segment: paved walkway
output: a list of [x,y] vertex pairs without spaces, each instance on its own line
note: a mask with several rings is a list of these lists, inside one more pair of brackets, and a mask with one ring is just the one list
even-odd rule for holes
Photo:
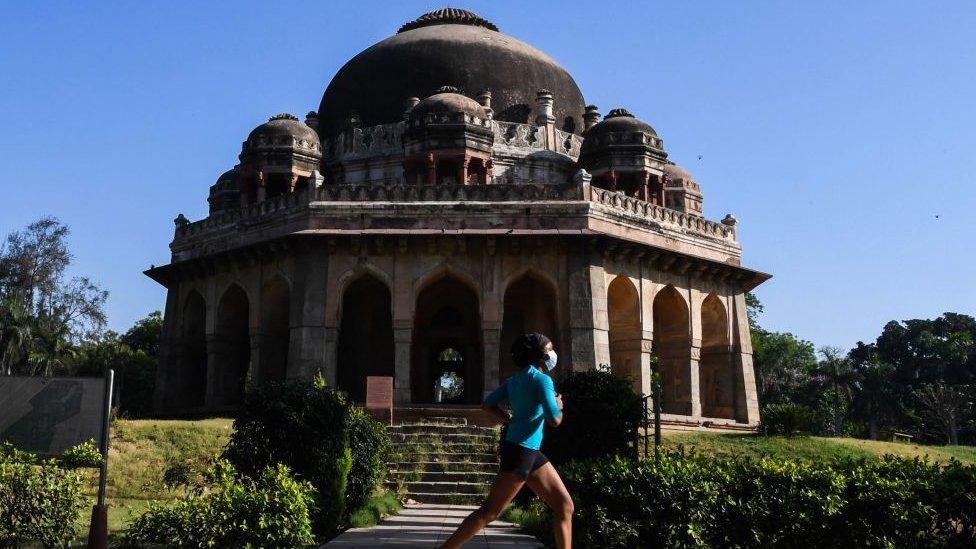
[[[456,528],[464,517],[476,508],[475,506],[431,504],[407,505],[399,514],[386,518],[378,526],[348,530],[326,544],[324,548],[369,549],[380,547],[415,548],[433,549],[439,546]],[[496,520],[463,547],[474,549],[541,549],[542,545],[533,537],[518,533],[514,525]]]

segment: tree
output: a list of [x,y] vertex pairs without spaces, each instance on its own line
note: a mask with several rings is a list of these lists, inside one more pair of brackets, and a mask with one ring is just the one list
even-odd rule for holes
[[763,406],[791,402],[815,406],[814,395],[809,391],[817,365],[814,347],[812,343],[800,339],[790,333],[770,332],[757,327],[752,332],[753,360],[760,402]]
[[950,386],[942,382],[932,384],[926,384],[916,391],[920,406],[920,418],[925,428],[932,433],[943,436],[946,443],[954,445],[959,444],[959,431],[971,420],[973,413],[973,402],[965,386]]
[[29,342],[31,338],[31,322],[24,307],[19,300],[13,297],[7,297],[0,306],[0,366],[6,375],[11,375],[15,366],[19,364],[26,356]]
[[881,361],[876,352],[871,352],[862,360],[855,359],[864,354],[851,350],[848,357],[851,362],[854,375],[852,409],[852,418],[862,421],[868,438],[877,441],[881,427],[892,425],[898,412],[898,404],[892,379],[894,367]]
[[830,409],[830,430],[834,436],[841,436],[844,432],[844,416],[851,399],[854,376],[850,361],[842,355],[842,350],[835,347],[826,346],[818,350],[823,358],[817,366],[818,374],[822,380],[821,385],[829,390],[828,400],[826,404]]

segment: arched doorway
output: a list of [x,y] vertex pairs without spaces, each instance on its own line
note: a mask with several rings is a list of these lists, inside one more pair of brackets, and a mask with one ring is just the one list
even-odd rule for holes
[[385,284],[371,275],[363,275],[347,287],[343,296],[338,347],[337,374],[337,386],[347,392],[354,401],[364,403],[366,376],[394,376],[394,347],[392,317],[391,292]]
[[175,400],[182,403],[182,407],[189,408],[195,408],[204,406],[207,384],[206,308],[205,300],[198,292],[192,291],[188,296],[183,306],[181,322],[181,356],[178,386],[180,390],[176,396]]
[[413,360],[411,366],[411,390],[413,403],[436,403],[434,387],[437,382],[452,372],[463,381],[463,390],[460,395],[441,401],[446,403],[477,404],[481,402],[483,389],[482,346],[478,295],[470,288],[452,276],[445,276],[425,287],[417,297],[413,335]]
[[221,406],[235,406],[241,403],[251,362],[249,324],[249,302],[246,294],[240,286],[234,284],[227,289],[219,302],[216,321],[216,329],[218,345],[217,363],[215,367],[217,371],[215,394],[216,403]]
[[716,294],[709,294],[703,302],[701,310],[702,330],[702,344],[700,364],[700,383],[703,415],[707,417],[734,419],[734,380],[729,341],[729,331],[728,318],[725,307]]
[[503,381],[517,372],[509,353],[512,344],[518,336],[530,332],[539,332],[550,338],[558,352],[562,351],[558,344],[558,332],[555,308],[555,291],[549,283],[531,274],[524,274],[509,285],[505,292],[503,302],[503,319],[499,352],[499,380]]
[[290,333],[290,292],[288,284],[282,276],[277,276],[264,285],[262,292],[261,305],[261,329],[260,356],[258,381],[262,383],[273,381],[282,381],[286,378]]
[[686,302],[674,287],[669,285],[660,291],[655,298],[653,305],[653,348],[659,362],[659,369],[662,379],[662,408],[665,413],[688,415],[692,413],[691,401],[689,312]]
[[637,289],[628,276],[618,276],[613,279],[608,287],[607,296],[609,349],[612,373],[617,376],[629,378],[638,394],[642,391],[641,382],[641,338],[640,299]]

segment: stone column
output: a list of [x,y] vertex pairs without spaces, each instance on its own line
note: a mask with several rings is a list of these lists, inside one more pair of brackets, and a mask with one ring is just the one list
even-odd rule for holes
[[164,319],[159,351],[159,360],[155,376],[155,384],[153,396],[153,409],[157,412],[163,412],[169,408],[170,396],[175,387],[175,372],[179,364],[179,353],[180,343],[178,335],[180,318],[179,309],[179,297],[180,289],[179,284],[174,284],[167,289]]
[[395,358],[394,368],[395,372],[394,387],[394,404],[403,406],[411,403],[411,379],[410,372],[412,349],[413,330],[412,321],[408,320],[394,320],[394,330]]
[[734,295],[733,306],[733,341],[736,349],[735,356],[736,375],[735,380],[735,416],[737,421],[747,423],[751,425],[758,425],[760,418],[756,381],[754,373],[751,340],[744,291]]
[[484,323],[482,336],[484,353],[483,361],[484,381],[483,392],[485,396],[500,384],[499,374],[500,344],[501,322],[495,321],[489,321]]
[[594,369],[599,364],[610,363],[609,350],[608,323],[605,278],[602,255],[591,247],[592,240],[585,240],[577,243],[570,249],[567,261],[569,294],[569,321],[571,341],[570,367],[574,370],[585,370]]
[[249,329],[250,359],[250,367],[248,371],[248,377],[245,388],[246,390],[252,386],[257,385],[261,383],[261,371],[260,367],[261,357],[261,346],[263,335],[260,328],[252,325]]
[[336,326],[324,326],[321,330],[323,337],[323,346],[324,356],[322,374],[327,383],[333,387],[337,387],[337,370],[339,366],[337,363],[338,358],[337,355],[338,348],[339,328]]
[[266,192],[264,174],[263,172],[258,172],[257,177],[256,202],[261,202],[265,200]]
[[218,334],[210,333],[206,334],[207,364],[205,400],[205,407],[208,409],[213,409],[221,405],[220,396],[222,390],[221,383],[222,381],[221,376],[226,365],[221,364],[222,353],[221,338]]
[[651,201],[651,193],[649,189],[649,175],[646,171],[640,173],[639,186],[640,186],[639,190],[641,199],[645,201]]
[[457,182],[461,185],[467,185],[468,171],[470,162],[470,158],[466,154],[460,163],[458,173],[459,181]]
[[427,184],[432,185],[436,183],[436,161],[434,155],[431,153],[426,156],[427,178]]
[[701,400],[700,369],[701,347],[693,343],[691,347],[688,363],[689,373],[688,377],[690,396],[690,410],[689,414],[693,417],[701,417],[702,413]]
[[640,347],[641,349],[640,356],[639,389],[642,395],[650,395],[652,390],[651,377],[653,372],[651,368],[653,340],[649,335],[645,333],[640,341]]
[[324,375],[326,357],[325,342],[326,338],[325,333],[326,300],[328,293],[329,254],[323,246],[306,250],[296,260],[293,289],[291,296],[291,309],[292,313],[290,339],[288,378],[311,379],[320,371]]

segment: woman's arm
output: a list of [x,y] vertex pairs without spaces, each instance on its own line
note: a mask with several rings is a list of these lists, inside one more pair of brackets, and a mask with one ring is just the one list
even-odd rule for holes
[[501,402],[508,398],[507,385],[507,381],[490,393],[485,399],[482,407],[493,417],[502,423],[506,423],[511,419],[511,415],[500,407]]
[[501,423],[508,423],[511,419],[511,414],[501,408],[497,405],[488,405],[487,403],[483,405],[483,409],[489,413],[496,420]]

